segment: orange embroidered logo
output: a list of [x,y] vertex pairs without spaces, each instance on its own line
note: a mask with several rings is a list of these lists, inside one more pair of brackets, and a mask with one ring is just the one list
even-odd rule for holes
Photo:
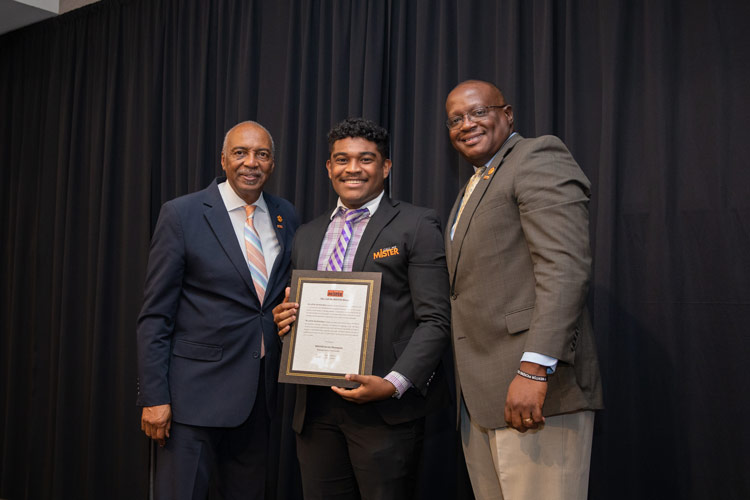
[[483,178],[485,180],[489,179],[492,174],[494,173],[495,169],[495,167],[492,167],[487,173]]
[[277,215],[277,220],[279,223],[283,222],[283,219],[281,215]]
[[397,246],[393,246],[393,247],[381,249],[373,253],[373,259],[379,259],[395,255],[399,255],[399,252]]
[[327,292],[327,296],[332,297],[343,297],[344,292],[342,291],[344,290],[328,290]]

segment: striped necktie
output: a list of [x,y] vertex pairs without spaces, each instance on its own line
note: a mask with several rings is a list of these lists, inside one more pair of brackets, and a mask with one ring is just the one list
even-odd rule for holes
[[482,166],[484,167],[479,168],[470,179],[465,190],[464,196],[463,196],[459,210],[454,223],[451,229],[451,239],[453,238],[453,234],[463,211],[472,193],[479,181],[482,175],[486,169],[486,166]]
[[267,283],[267,271],[260,238],[254,226],[254,217],[255,205],[245,205],[246,218],[244,228],[244,238],[249,267],[260,303],[262,304],[264,299]]
[[368,208],[362,208],[354,210],[347,210],[342,208],[345,212],[344,226],[337,242],[328,260],[326,271],[342,271],[344,263],[344,259],[348,245],[353,233],[353,224],[369,214]]
[[[267,284],[267,271],[260,238],[254,226],[254,214],[256,207],[255,205],[245,205],[246,218],[244,228],[244,233],[245,247],[248,260],[248,264],[258,298],[261,304],[263,303]],[[261,357],[265,356],[265,347],[263,338],[261,335]]]

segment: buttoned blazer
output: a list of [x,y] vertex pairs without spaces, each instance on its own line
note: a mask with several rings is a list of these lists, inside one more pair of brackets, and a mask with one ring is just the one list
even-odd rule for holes
[[[489,429],[505,427],[504,410],[508,387],[515,375],[523,352],[539,353],[559,359],[557,371],[550,376],[543,413],[549,415],[602,407],[602,394],[593,332],[585,306],[591,267],[588,216],[590,183],[562,142],[552,135],[527,140],[516,134],[505,143],[478,183],[459,220],[452,240],[446,230],[446,251],[451,283],[452,311],[452,330],[458,397],[462,395],[473,421]],[[461,190],[448,221],[453,221],[463,195]]]
[[[381,377],[394,370],[407,377],[415,385],[398,400],[393,398],[373,403],[366,403],[379,411],[383,419],[390,424],[405,422],[421,417],[447,404],[449,399],[440,360],[450,342],[448,282],[443,239],[438,218],[434,211],[398,201],[392,201],[385,195],[368,223],[357,248],[352,271],[382,273],[381,289],[373,365],[373,374]],[[292,253],[293,269],[315,270],[323,240],[330,221],[330,210],[318,218],[300,227],[295,238]],[[306,407],[307,387],[301,384],[297,389],[293,426],[298,433],[302,431]]]
[[280,252],[271,270],[263,306],[259,302],[248,266],[217,186],[226,178],[218,178],[204,190],[174,199],[163,205],[152,240],[143,303],[137,326],[139,386],[137,403],[143,407],[171,403],[174,422],[200,426],[231,427],[241,425],[249,415],[255,402],[261,362],[261,334],[265,342],[266,390],[269,412],[275,405],[280,345],[271,310],[281,301],[289,277],[291,244],[298,221],[293,206],[287,201],[264,192],[264,196],[280,247]]

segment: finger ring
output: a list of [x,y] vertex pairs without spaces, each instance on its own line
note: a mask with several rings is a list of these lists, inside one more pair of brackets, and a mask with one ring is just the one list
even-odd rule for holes
[[530,418],[526,418],[522,420],[525,422],[533,422],[533,419],[529,417]]

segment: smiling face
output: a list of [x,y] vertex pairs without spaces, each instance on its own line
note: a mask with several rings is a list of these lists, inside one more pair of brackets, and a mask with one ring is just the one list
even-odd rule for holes
[[[446,100],[446,113],[448,117],[462,116],[463,120],[459,126],[449,130],[449,137],[455,149],[471,163],[476,166],[481,166],[487,163],[500,148],[513,131],[513,115],[512,108],[506,104],[502,94],[496,87],[485,82],[475,81],[460,83],[448,96]],[[466,114],[477,108],[487,106],[504,106],[489,109],[489,114],[472,122]]]
[[237,194],[248,204],[254,203],[259,197],[264,185],[270,176],[274,168],[273,149],[271,139],[266,131],[257,125],[250,123],[243,123],[234,127],[227,135],[225,145],[221,155],[221,165],[226,174],[228,182]]
[[383,158],[375,143],[360,137],[348,137],[334,142],[331,148],[330,159],[325,163],[334,190],[341,199],[342,203],[349,209],[356,209],[361,207],[369,201],[377,197],[384,188],[384,179],[388,177],[391,166],[391,160]]

